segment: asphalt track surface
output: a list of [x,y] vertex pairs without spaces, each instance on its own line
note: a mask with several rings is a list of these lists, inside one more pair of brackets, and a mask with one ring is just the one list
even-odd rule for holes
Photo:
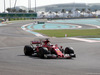
[[21,26],[25,24],[31,23],[34,21],[19,21],[17,22],[12,22],[12,24],[8,24],[5,26],[1,26],[0,29],[0,75],[100,75],[100,43],[98,42],[93,43],[85,42],[74,40],[62,38],[52,38],[50,39],[53,45],[54,44],[63,45],[65,47],[73,47],[77,56],[77,58],[73,59],[41,59],[37,57],[32,56],[30,57],[24,55],[23,50],[24,45],[25,45],[29,44],[31,40],[32,40],[37,37],[32,34],[22,30],[21,27]]

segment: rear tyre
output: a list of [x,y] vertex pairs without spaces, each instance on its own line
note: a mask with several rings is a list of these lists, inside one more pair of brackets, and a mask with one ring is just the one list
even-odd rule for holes
[[31,56],[34,52],[31,46],[27,45],[24,47],[24,54],[27,56]]

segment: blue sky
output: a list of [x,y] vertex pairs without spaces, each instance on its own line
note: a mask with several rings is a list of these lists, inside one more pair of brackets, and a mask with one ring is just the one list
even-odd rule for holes
[[[42,6],[54,4],[67,3],[74,3],[72,2],[79,3],[100,3],[100,0],[36,0],[37,4],[37,6]],[[17,0],[17,4],[15,5],[20,6],[24,6],[28,7],[28,0]],[[0,12],[3,11],[4,11],[4,0],[0,0]],[[10,7],[9,3],[10,4],[10,2],[9,2],[10,0],[5,0],[6,2],[6,8]],[[35,6],[34,1],[35,3],[35,0],[31,0],[32,4],[31,2],[31,5],[33,8]],[[11,6],[13,7],[14,5],[14,1],[16,0],[11,0]]]

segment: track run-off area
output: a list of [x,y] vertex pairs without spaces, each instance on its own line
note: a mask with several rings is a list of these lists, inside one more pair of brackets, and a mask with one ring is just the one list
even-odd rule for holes
[[[45,30],[60,29],[99,29],[100,27],[100,19],[74,19],[70,20],[66,19],[67,20],[61,20],[47,21],[46,23],[42,24],[38,24],[34,22],[35,23],[29,23],[31,24],[24,25],[21,27],[22,29],[31,33],[37,36],[45,37],[39,33],[35,32],[32,31],[35,30]],[[68,38],[70,39],[82,41],[89,42],[100,42],[100,38]]]
[[[67,37],[57,38],[55,38],[49,37],[52,44],[58,44],[58,46],[63,46],[63,48],[68,47],[73,47],[76,55],[78,56],[74,59],[41,59],[37,57],[33,56],[27,57],[29,56],[25,56],[23,50],[25,45],[30,45],[30,41],[34,40],[36,38],[42,38],[40,37],[41,35],[43,39],[45,36],[42,35],[36,32],[32,32],[34,27],[29,25],[35,24],[34,20],[28,20],[24,21],[14,21],[5,25],[0,26],[0,75],[100,75],[100,42],[96,42],[99,41],[99,38],[92,38],[84,39],[89,41],[91,42],[82,41],[80,37],[79,40],[74,40],[79,38],[72,37],[72,38]],[[82,27],[80,28],[74,28],[77,29],[86,29],[90,28],[91,29],[97,28],[98,27],[88,25],[80,24],[76,24],[75,23],[75,27],[80,26]],[[69,24],[65,23],[59,23],[61,26],[61,24],[66,25],[71,25],[71,28],[74,27],[74,24],[72,23]],[[52,21],[48,23],[51,24],[56,24],[59,22],[52,22]],[[59,28],[60,28],[60,26],[56,26]],[[45,26],[42,27],[46,28]],[[33,29],[30,29],[31,28]]]

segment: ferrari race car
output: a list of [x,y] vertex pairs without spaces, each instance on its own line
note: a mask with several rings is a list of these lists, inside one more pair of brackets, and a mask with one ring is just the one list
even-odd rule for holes
[[41,39],[38,41],[32,41],[31,40],[30,45],[25,45],[24,49],[24,53],[26,56],[30,56],[34,54],[36,54],[38,57],[43,58],[64,58],[69,59],[77,57],[76,56],[76,54],[74,54],[74,52],[73,48],[69,47],[66,47],[64,50],[62,46],[58,47],[57,43],[56,45],[51,45],[49,40],[47,39],[41,40]]

